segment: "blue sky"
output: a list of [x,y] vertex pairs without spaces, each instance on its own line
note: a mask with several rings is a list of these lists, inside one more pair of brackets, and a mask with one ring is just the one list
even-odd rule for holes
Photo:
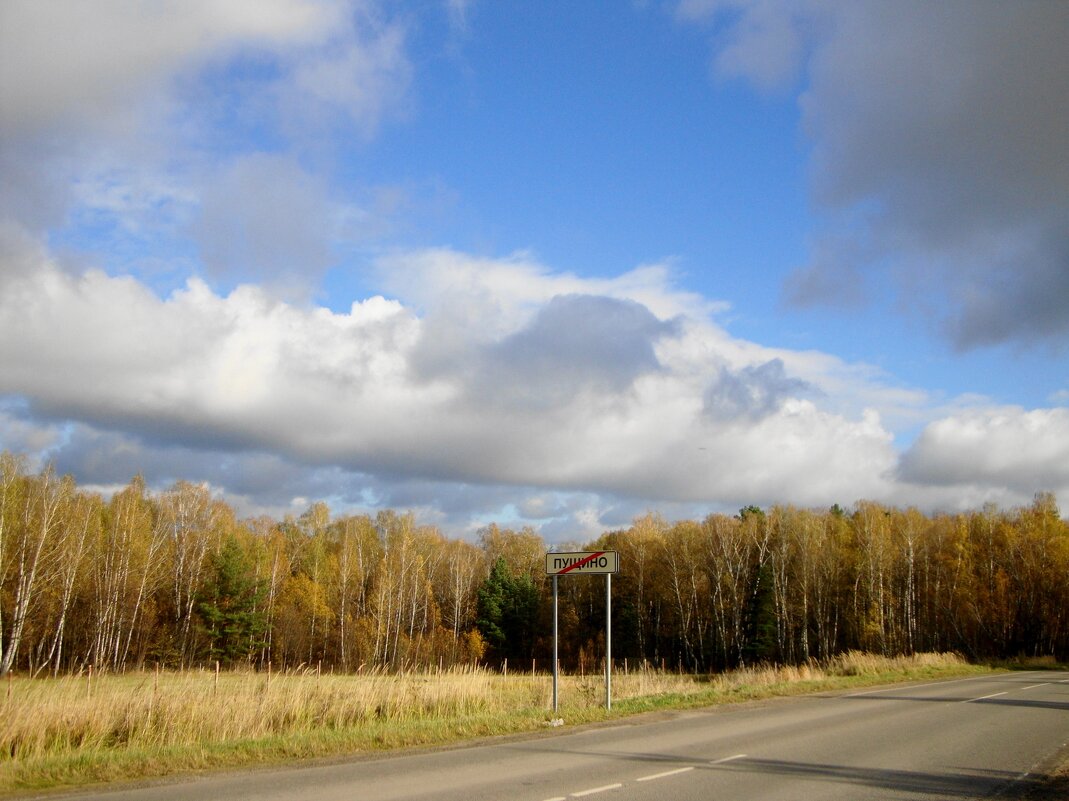
[[933,510],[1027,503],[1037,490],[1069,495],[1069,10],[1055,2],[852,3],[692,0],[617,4],[272,0],[245,3],[15,2],[0,12],[0,445],[74,474],[80,484],[107,493],[139,471],[157,489],[179,479],[205,482],[244,513],[294,514],[322,498],[337,512],[400,508],[462,536],[491,520],[539,528],[549,539],[582,539],[652,509],[672,518],[771,502],[818,506],[869,499]]

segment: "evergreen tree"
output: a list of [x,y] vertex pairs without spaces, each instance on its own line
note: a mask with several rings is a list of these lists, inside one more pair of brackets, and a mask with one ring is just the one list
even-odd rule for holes
[[477,613],[476,626],[491,649],[492,655],[502,659],[528,658],[532,655],[539,608],[539,593],[531,577],[525,574],[513,576],[505,559],[499,558],[495,562],[487,578],[477,593]]
[[259,608],[266,589],[263,582],[256,580],[250,560],[235,537],[227,538],[219,552],[213,557],[208,582],[200,597],[197,607],[209,645],[209,658],[228,665],[247,657],[261,646],[266,626],[264,614]]
[[776,661],[776,614],[771,571],[768,565],[761,565],[757,571],[754,587],[749,600],[746,618],[746,640],[743,650],[744,659],[751,664]]

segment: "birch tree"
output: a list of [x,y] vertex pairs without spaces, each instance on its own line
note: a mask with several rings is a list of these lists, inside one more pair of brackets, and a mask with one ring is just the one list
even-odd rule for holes
[[95,632],[88,657],[91,664],[120,668],[125,665],[136,637],[143,624],[150,623],[143,620],[145,607],[151,596],[162,584],[165,536],[154,522],[154,506],[147,495],[143,477],[135,476],[127,487],[114,495],[108,505],[105,525],[101,527],[95,547],[93,597]]
[[475,595],[477,586],[485,579],[487,572],[483,552],[473,544],[458,540],[449,540],[442,545],[443,557],[439,560],[437,569],[433,574],[433,582],[444,625],[449,629],[453,641],[451,659],[459,659],[461,634],[473,626],[475,614]]
[[[0,657],[0,676],[7,675],[16,660],[30,614],[34,607],[41,582],[52,578],[46,574],[50,566],[48,545],[55,536],[61,506],[74,490],[73,480],[68,477],[61,479],[56,476],[53,466],[49,465],[36,477],[21,480],[24,486],[15,526],[4,532],[5,550],[10,547],[11,592],[13,600],[10,627],[6,633],[6,647]],[[5,476],[2,480],[6,485],[11,479]],[[3,470],[8,473],[11,467],[5,466]]]
[[19,513],[25,488],[24,478],[25,459],[6,451],[0,452],[0,667],[13,664],[14,656],[10,655],[8,622],[9,610],[5,600],[14,594],[11,582],[14,571],[14,555],[17,542],[21,540],[21,525]]
[[55,623],[45,664],[51,664],[53,674],[58,676],[64,655],[64,649],[68,619],[79,577],[83,572],[86,559],[87,544],[98,536],[102,519],[102,503],[100,497],[76,493],[68,503],[60,537],[56,545],[57,553],[57,581],[58,607]]
[[159,531],[168,538],[171,572],[170,582],[177,651],[182,665],[193,663],[195,654],[194,633],[194,611],[198,591],[203,580],[208,557],[218,544],[220,538],[218,528],[223,508],[214,502],[206,486],[180,481],[162,494],[159,500]]
[[338,634],[338,655],[343,670],[348,670],[357,654],[353,653],[353,635],[356,622],[368,614],[368,595],[374,568],[381,555],[381,546],[371,519],[367,515],[346,517],[335,522],[331,529],[336,563],[334,582],[334,593]]

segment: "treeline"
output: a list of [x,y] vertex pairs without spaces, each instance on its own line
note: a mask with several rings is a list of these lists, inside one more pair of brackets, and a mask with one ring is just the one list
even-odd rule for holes
[[[11,670],[60,673],[86,668],[122,670],[156,664],[174,668],[214,664],[349,671],[427,667],[481,661],[529,669],[532,659],[545,669],[552,651],[551,584],[544,575],[545,544],[535,531],[486,527],[477,544],[455,539],[397,512],[334,517],[318,502],[298,518],[241,520],[204,487],[181,481],[162,493],[150,493],[139,476],[109,499],[85,492],[50,468],[32,475],[20,456],[0,453],[0,676]],[[653,514],[580,547],[619,550],[621,570],[613,579],[613,657],[700,672],[760,662],[799,663],[857,648],[888,655],[954,650],[975,658],[1045,655],[1069,658],[1069,529],[1050,494],[1039,494],[1030,507],[932,516],[861,501],[853,509],[807,510],[786,506],[670,523]],[[560,578],[560,656],[565,668],[594,670],[604,655],[605,592],[601,577]]]

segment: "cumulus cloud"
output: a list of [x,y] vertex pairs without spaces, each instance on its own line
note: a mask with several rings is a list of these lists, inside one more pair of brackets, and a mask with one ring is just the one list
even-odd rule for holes
[[[92,486],[115,487],[141,471],[155,487],[186,477],[204,481],[243,512],[299,513],[309,498],[324,498],[338,509],[407,508],[462,534],[492,519],[537,522],[551,536],[587,536],[650,508],[697,515],[702,509],[788,502],[812,507],[861,498],[922,503],[933,509],[987,501],[1021,503],[1039,489],[1069,490],[1066,410],[956,408],[929,425],[901,459],[884,418],[919,416],[926,404],[915,390],[889,388],[880,372],[821,353],[773,349],[733,338],[674,289],[667,272],[593,280],[556,273],[530,260],[487,260],[439,250],[386,258],[392,270],[408,268],[431,285],[464,275],[468,283],[437,299],[370,297],[343,311],[284,303],[249,285],[219,295],[198,279],[162,298],[134,278],[62,271],[42,250],[17,239],[3,254],[9,268],[0,277],[0,445],[50,458]],[[439,319],[450,320],[452,359],[428,372],[424,355],[442,331]],[[471,313],[451,317],[454,303]]]
[[388,290],[405,298],[435,319],[468,320],[475,311],[485,313],[477,327],[490,339],[521,329],[546,302],[558,295],[594,295],[636,302],[646,307],[661,320],[684,314],[702,317],[727,310],[727,303],[710,300],[675,286],[670,266],[663,264],[646,264],[612,277],[590,278],[548,269],[528,253],[517,253],[505,258],[480,258],[446,248],[438,248],[413,252],[407,251],[382,258],[379,263],[381,281]]
[[1050,491],[1063,496],[1069,495],[1069,409],[1062,408],[1027,410],[1017,407],[972,408],[928,424],[916,441],[903,456],[899,470],[901,479],[914,484],[944,487],[990,487],[994,492],[1026,499],[1037,491]]
[[792,73],[805,75],[799,101],[805,129],[811,138],[814,197],[826,214],[826,229],[814,243],[812,259],[785,286],[789,299],[799,304],[855,302],[871,274],[888,269],[898,284],[901,305],[936,320],[941,332],[961,350],[1009,341],[1065,343],[1069,325],[1069,257],[1069,89],[1069,5],[1047,2],[868,2],[850,3],[686,0],[679,11],[687,19],[719,21],[715,60],[720,74],[745,77],[762,86],[785,81]]
[[[792,354],[734,341],[707,318],[662,318],[628,292],[676,309],[690,301],[670,287],[630,275],[586,282],[527,263],[497,262],[491,270],[468,272],[467,303],[480,313],[453,320],[454,360],[429,375],[419,357],[438,330],[430,323],[458,297],[457,292],[419,310],[407,301],[371,297],[343,312],[289,305],[246,285],[221,296],[196,279],[162,299],[132,277],[111,277],[97,270],[73,275],[31,250],[32,265],[6,274],[0,288],[0,394],[26,399],[30,413],[101,432],[95,439],[84,432],[67,451],[72,464],[92,466],[91,452],[122,469],[107,480],[119,480],[144,448],[182,466],[175,454],[207,453],[241,460],[260,453],[322,471],[331,466],[371,487],[416,481],[461,487],[518,487],[531,492],[602,493],[623,498],[695,502],[733,502],[736,497],[821,502],[882,491],[894,458],[889,436],[873,411],[855,419],[816,405],[807,384],[821,380],[812,355],[797,355],[803,381],[793,378]],[[724,378],[726,365],[749,395],[734,394],[736,404],[760,413],[725,422],[706,415],[707,387]],[[447,273],[464,272],[481,259],[413,253],[412,264],[443,263]],[[216,479],[242,497],[260,497],[230,475]],[[487,307],[477,307],[491,285],[513,286]],[[522,306],[529,312],[517,322],[511,313]],[[588,290],[555,295],[557,288]]]

